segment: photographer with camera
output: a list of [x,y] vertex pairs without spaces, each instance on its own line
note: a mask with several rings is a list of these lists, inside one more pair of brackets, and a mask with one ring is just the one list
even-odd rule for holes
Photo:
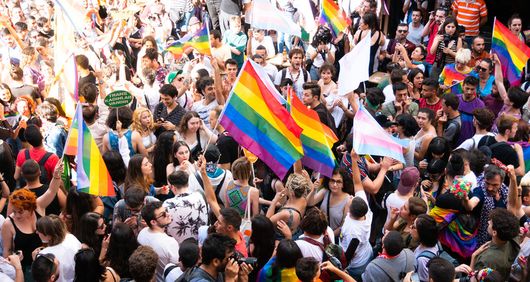
[[312,80],[319,80],[320,76],[319,72],[320,68],[325,63],[333,64],[335,61],[335,54],[336,50],[335,46],[331,43],[332,37],[330,29],[324,26],[319,26],[318,30],[313,38],[313,41],[308,48],[307,52],[307,56],[311,63],[312,64],[308,64],[310,75]]
[[438,75],[445,65],[450,64],[455,62],[456,53],[462,46],[462,40],[458,36],[456,19],[452,18],[447,18],[442,25],[438,34],[434,39],[433,43],[429,50],[429,54],[435,54],[435,59],[431,76],[438,76]]

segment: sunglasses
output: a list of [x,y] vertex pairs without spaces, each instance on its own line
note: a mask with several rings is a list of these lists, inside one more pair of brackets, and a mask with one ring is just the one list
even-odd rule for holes
[[484,67],[477,66],[477,70],[483,72],[485,72],[489,70],[486,68],[482,68]]
[[409,31],[405,30],[397,30],[398,33],[406,33]]
[[166,210],[161,213],[161,214],[155,217],[156,220],[158,220],[158,219],[167,217],[169,215],[167,211],[167,208]]

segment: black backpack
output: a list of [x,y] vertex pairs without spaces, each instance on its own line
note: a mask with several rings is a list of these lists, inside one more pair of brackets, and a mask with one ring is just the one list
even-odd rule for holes
[[[49,152],[46,152],[45,154],[38,162],[39,167],[40,171],[40,177],[39,177],[41,184],[49,184],[50,180],[51,180],[45,167],[44,166],[47,161],[53,154]],[[28,149],[26,149],[25,152],[25,160],[27,160],[31,159],[31,157]],[[26,183],[22,184],[22,182],[26,181],[21,181],[21,185],[22,186],[26,185],[24,184]]]

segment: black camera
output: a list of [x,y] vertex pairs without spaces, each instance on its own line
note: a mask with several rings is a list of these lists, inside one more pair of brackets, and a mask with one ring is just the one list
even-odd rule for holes
[[257,265],[257,258],[255,257],[246,257],[248,258],[243,257],[243,255],[236,251],[232,256],[231,258],[232,258],[237,261],[237,262],[240,266],[243,262],[244,264],[251,265],[254,269]]

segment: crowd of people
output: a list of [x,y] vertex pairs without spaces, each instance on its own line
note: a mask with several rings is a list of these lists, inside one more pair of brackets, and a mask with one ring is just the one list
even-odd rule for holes
[[[489,51],[488,8],[483,0],[337,1],[353,24],[336,36],[328,25],[317,21],[309,42],[280,30],[255,29],[248,24],[252,0],[210,0],[82,1],[78,5],[88,14],[84,33],[77,35],[74,50],[77,76],[76,92],[82,105],[82,115],[99,149],[112,180],[115,196],[94,196],[75,189],[75,157],[63,154],[73,115],[67,112],[63,97],[52,91],[62,73],[56,68],[65,58],[54,58],[58,27],[56,15],[62,1],[5,0],[0,8],[0,167],[1,281],[147,282],[152,281],[368,281],[530,281],[529,267],[530,165],[525,149],[530,146],[529,108],[530,72],[528,61],[519,82],[505,80],[501,60]],[[283,180],[261,161],[245,153],[218,121],[245,60],[253,60],[284,97],[291,89],[340,140],[332,147],[337,165],[329,178],[296,163]],[[358,155],[353,148],[352,125],[360,106],[366,108],[387,134],[402,140],[404,163],[387,157]],[[346,96],[338,95],[339,60],[370,33],[369,74],[382,79],[367,81]],[[281,14],[304,27],[317,18],[319,3],[314,0],[278,0],[272,2]],[[165,49],[175,41],[200,30],[208,25],[211,57],[189,48],[178,58]],[[134,100],[127,106],[109,109],[103,99],[115,89],[131,92]],[[388,1],[404,15],[393,31],[380,29]],[[521,44],[529,44],[521,17],[513,15],[505,24]],[[314,19],[302,12],[305,1],[309,2]]]

